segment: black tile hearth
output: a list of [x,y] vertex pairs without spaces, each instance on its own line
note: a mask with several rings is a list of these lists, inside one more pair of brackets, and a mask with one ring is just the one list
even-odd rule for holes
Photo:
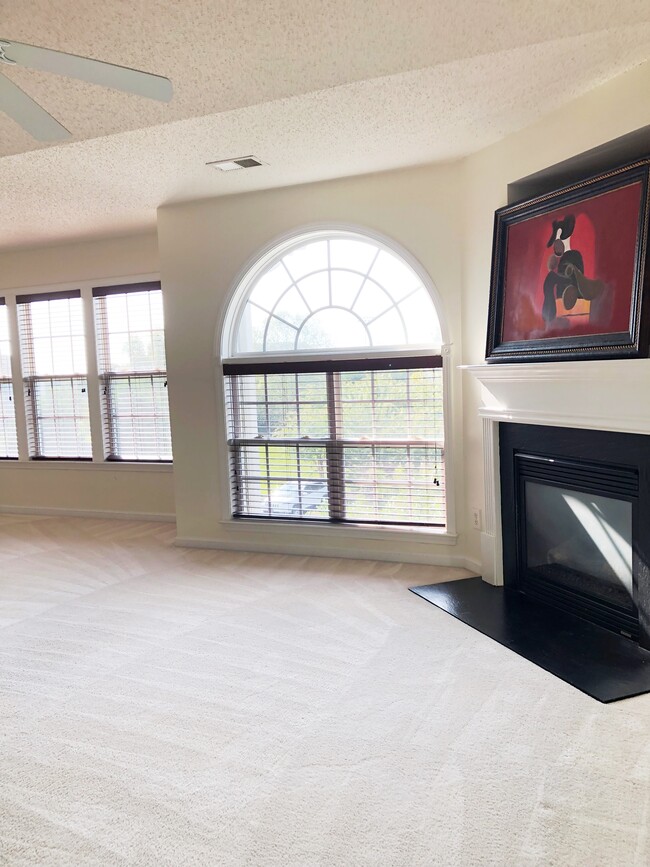
[[412,592],[554,675],[601,702],[608,703],[650,692],[650,653],[632,641],[577,617],[527,598],[525,594],[489,585],[479,577],[410,588]]

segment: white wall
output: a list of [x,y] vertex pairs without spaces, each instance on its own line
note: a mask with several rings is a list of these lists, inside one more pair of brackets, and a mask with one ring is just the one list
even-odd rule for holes
[[[174,517],[173,476],[170,467],[139,468],[134,471],[121,467],[44,463],[17,464],[11,461],[0,461],[0,510],[53,511],[112,514],[129,514]],[[94,241],[5,252],[0,253],[0,295],[8,290],[50,287],[60,284],[135,276],[159,272],[157,236],[149,233],[121,238],[110,238]]]
[[459,520],[459,544],[455,547],[419,533],[369,531],[359,536],[348,527],[251,527],[249,523],[230,521],[226,495],[228,469],[223,458],[224,423],[222,402],[216,392],[215,339],[233,286],[244,265],[274,238],[308,224],[322,222],[351,224],[368,228],[395,240],[417,258],[431,277],[442,299],[452,343],[453,465],[451,472],[456,488],[462,490],[462,450],[461,381],[455,366],[460,362],[460,166],[441,165],[163,207],[158,212],[159,245],[165,305],[170,401],[172,414],[178,532],[181,540],[264,550],[288,550],[327,554],[372,556],[428,562],[463,563],[464,523]]
[[[464,240],[462,313],[464,363],[480,363],[484,360],[494,211],[507,203],[507,184],[650,124],[650,64],[645,64],[579,98],[533,125],[466,159],[463,164],[466,191],[463,232]],[[466,459],[466,487],[464,499],[468,508],[483,501],[483,471],[480,427],[477,414],[480,403],[480,390],[470,374],[466,372],[464,384],[464,447]],[[468,534],[468,555],[476,560],[479,556],[480,540],[478,532]]]
[[110,237],[89,241],[0,251],[0,290],[17,289],[46,286],[77,281],[89,281],[104,278],[135,276],[159,271],[159,261],[157,237],[155,232],[119,237]]

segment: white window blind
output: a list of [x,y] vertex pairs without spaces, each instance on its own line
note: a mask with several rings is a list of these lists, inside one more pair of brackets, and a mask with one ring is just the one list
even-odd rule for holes
[[109,460],[150,461],[172,461],[172,451],[167,388],[162,291],[158,282],[151,282],[92,289],[98,354],[98,366],[102,399],[105,454]]
[[60,458],[91,459],[92,454],[87,387],[87,364],[82,302],[79,290],[74,291],[20,296],[16,299],[27,416],[29,449],[31,458]]
[[11,364],[11,348],[8,316],[4,298],[0,298],[0,458],[9,458],[14,459],[18,457],[18,450]]
[[234,516],[407,525],[445,526],[444,436],[441,356],[424,356],[356,361],[230,362],[224,364],[227,398],[227,415]]

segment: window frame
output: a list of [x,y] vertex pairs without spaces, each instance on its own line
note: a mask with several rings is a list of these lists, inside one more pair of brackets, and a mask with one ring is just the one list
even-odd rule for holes
[[393,347],[372,347],[359,351],[332,349],[327,351],[327,356],[338,357],[381,358],[389,356],[425,355],[437,351],[444,355],[444,349],[450,345],[446,320],[442,313],[442,301],[431,278],[414,256],[397,242],[381,234],[363,227],[347,224],[319,224],[306,225],[298,230],[283,235],[270,242],[250,258],[240,270],[231,285],[224,317],[217,343],[221,362],[231,362],[263,358],[280,361],[302,359],[306,360],[323,358],[323,353],[297,349],[290,352],[270,350],[262,352],[238,352],[236,348],[237,333],[249,295],[259,275],[276,260],[280,260],[291,248],[302,243],[328,239],[335,235],[341,238],[370,241],[388,253],[399,258],[415,272],[430,296],[440,324],[442,339],[441,347],[433,347],[428,344],[411,344],[406,348],[397,350]]
[[[48,418],[55,420],[65,417],[55,413],[49,416],[39,409],[40,403],[36,395],[40,385],[50,385],[53,390],[55,382],[70,383],[71,390],[79,387],[86,397],[80,400],[88,407],[88,433],[91,437],[90,420],[90,408],[88,398],[89,386],[87,373],[76,372],[43,374],[25,370],[24,362],[26,353],[35,360],[33,329],[33,317],[32,304],[53,301],[79,301],[79,311],[84,333],[84,354],[86,354],[87,335],[83,304],[80,290],[74,290],[19,294],[15,297],[19,339],[19,352],[22,370],[22,392],[24,401],[30,459],[34,461],[64,460],[77,461],[92,461],[92,438],[88,455],[55,455],[42,453],[40,426],[39,419]],[[24,330],[21,326],[21,319],[24,315]],[[81,336],[71,334],[70,339]],[[52,333],[51,340],[57,339]],[[72,418],[79,418],[74,413]]]
[[[96,346],[96,354],[101,401],[102,433],[105,461],[119,463],[136,463],[171,464],[174,458],[124,458],[114,452],[113,445],[118,437],[113,424],[112,401],[111,389],[113,384],[120,381],[138,379],[151,379],[153,388],[154,380],[162,380],[168,405],[168,386],[166,356],[164,369],[154,369],[143,371],[134,370],[118,372],[104,372],[100,370],[100,357],[107,349],[110,344],[110,333],[108,329],[105,316],[98,313],[102,300],[109,296],[134,294],[139,292],[162,291],[160,281],[149,281],[141,280],[118,285],[93,286],[92,294],[94,338]],[[101,338],[98,332],[102,329]]]
[[[224,311],[216,333],[214,366],[217,396],[222,413],[222,434],[218,446],[221,466],[229,466],[229,454],[224,365],[243,365],[259,362],[296,364],[302,362],[330,360],[356,362],[440,354],[442,365],[444,454],[446,510],[446,525],[443,529],[425,525],[402,525],[317,521],[301,519],[266,517],[248,517],[244,520],[235,516],[229,473],[220,473],[221,498],[224,516],[220,524],[237,533],[245,533],[256,525],[272,536],[293,533],[375,540],[391,539],[396,543],[413,539],[414,535],[453,545],[457,542],[454,479],[454,454],[451,411],[452,401],[451,389],[452,345],[440,295],[432,279],[419,261],[396,240],[364,226],[347,223],[319,222],[305,225],[276,237],[250,256],[231,284]],[[237,331],[246,303],[259,275],[296,245],[335,236],[369,241],[397,257],[414,270],[431,298],[440,326],[442,342],[438,348],[426,344],[410,345],[401,349],[372,347],[361,350],[333,349],[318,353],[300,350],[291,351],[236,352]]]
[[[145,274],[116,276],[37,286],[21,286],[1,291],[8,308],[12,363],[12,376],[18,444],[18,459],[7,459],[13,468],[32,469],[47,467],[63,469],[173,472],[173,461],[133,461],[129,460],[109,461],[104,452],[103,428],[96,338],[92,294],[93,289],[116,285],[127,286],[135,283],[150,282],[160,282],[160,275],[154,271]],[[30,457],[29,434],[26,400],[15,397],[24,394],[24,383],[18,326],[17,297],[23,295],[53,295],[80,290],[83,307],[87,369],[86,374],[92,448],[92,457],[79,459],[64,457]]]
[[[349,493],[354,489],[354,482],[348,490],[344,468],[344,452],[360,448],[383,449],[428,450],[442,452],[440,463],[445,466],[444,439],[408,440],[375,437],[367,439],[343,435],[341,429],[345,421],[339,403],[341,393],[341,375],[358,371],[364,373],[378,373],[396,371],[417,372],[439,370],[443,367],[442,355],[430,355],[424,356],[396,356],[372,360],[364,359],[353,361],[331,360],[283,362],[271,361],[263,362],[223,363],[224,377],[232,378],[229,391],[229,403],[233,417],[238,417],[241,413],[239,377],[254,375],[277,375],[324,374],[327,399],[327,425],[329,433],[318,437],[288,436],[282,439],[261,437],[230,437],[228,443],[231,470],[230,474],[231,482],[236,480],[246,460],[245,452],[249,447],[266,446],[267,450],[279,447],[323,449],[327,468],[325,479],[329,517],[301,516],[300,523],[360,524],[384,527],[411,527],[442,530],[446,528],[446,522],[409,520],[395,516],[393,520],[374,518],[356,519],[346,517]],[[231,485],[232,516],[238,520],[265,519],[285,521],[293,519],[288,515],[259,515],[242,513],[239,504],[241,498]],[[269,493],[269,508],[272,500]],[[443,469],[443,491],[445,473]]]

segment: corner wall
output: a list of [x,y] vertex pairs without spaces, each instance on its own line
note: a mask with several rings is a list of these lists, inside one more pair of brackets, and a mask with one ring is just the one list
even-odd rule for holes
[[[464,239],[462,309],[463,364],[477,364],[484,360],[489,292],[494,211],[507,203],[507,186],[512,182],[650,124],[650,64],[644,64],[577,99],[533,125],[508,137],[463,161],[464,185],[466,191],[463,226]],[[481,403],[480,388],[470,373],[465,373],[463,386],[464,404],[465,499],[468,509],[483,505],[483,454],[478,410]],[[480,559],[480,534],[475,531],[467,535],[468,555],[474,559]]]
[[228,468],[223,456],[225,422],[223,404],[219,393],[218,336],[230,295],[241,271],[261,249],[280,236],[305,226],[326,223],[356,225],[391,237],[410,252],[428,272],[440,295],[452,342],[451,369],[453,466],[449,467],[455,490],[463,490],[461,379],[455,366],[460,362],[460,192],[461,172],[458,164],[425,167],[163,207],[158,211],[158,226],[165,305],[170,400],[172,415],[178,536],[185,543],[348,556],[364,556],[464,565],[464,508],[457,508],[459,538],[457,546],[415,532],[353,533],[347,527],[271,527],[229,520],[227,489]]

